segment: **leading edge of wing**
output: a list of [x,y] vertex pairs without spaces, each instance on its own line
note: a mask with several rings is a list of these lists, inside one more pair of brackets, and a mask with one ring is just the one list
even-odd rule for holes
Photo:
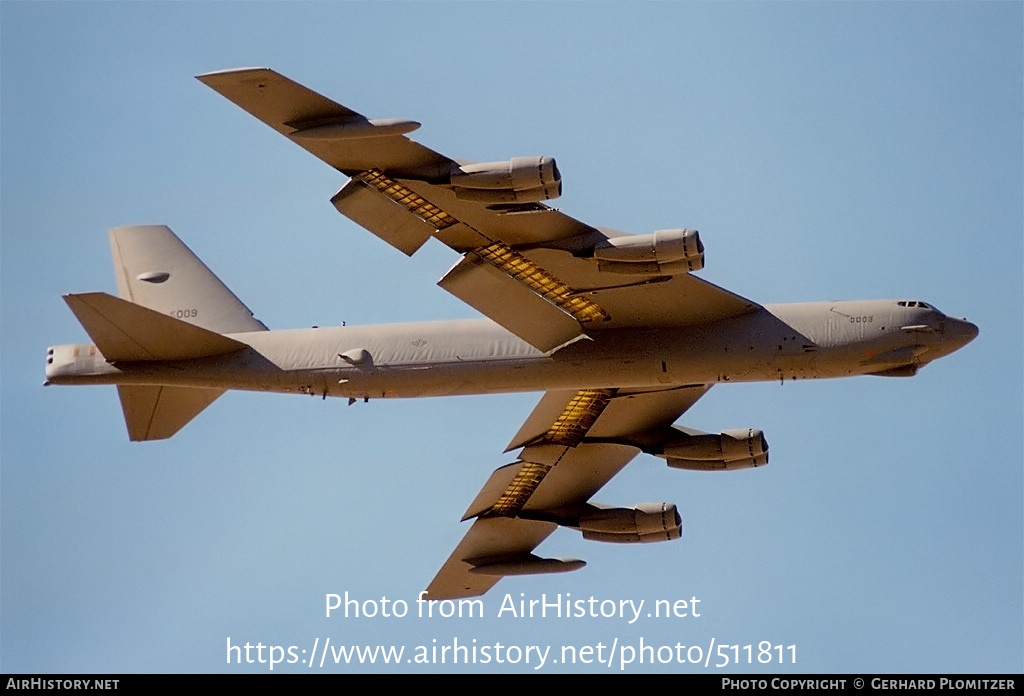
[[589,506],[588,501],[615,475],[708,390],[711,385],[692,385],[680,388],[646,392],[606,390],[554,391],[546,393],[513,441],[511,448],[526,445],[517,461],[495,470],[467,511],[465,518],[478,518],[427,588],[428,599],[447,599],[482,595],[504,576],[564,572],[586,565],[579,559],[540,558],[532,551],[559,526],[571,526]]
[[[403,136],[419,124],[401,119],[371,120],[268,68],[250,68],[202,74],[197,79],[325,162],[352,178],[331,200],[340,212],[410,256],[432,237],[464,256],[440,281],[439,285],[539,350],[547,352],[603,329],[684,326],[741,315],[759,305],[689,274],[702,265],[702,249],[694,231],[666,230],[639,236],[592,227],[528,197],[524,202],[500,203],[455,192],[453,180],[461,164]],[[677,262],[676,254],[700,253],[700,263]],[[511,165],[516,160],[479,166]],[[537,162],[551,158],[517,158]]]

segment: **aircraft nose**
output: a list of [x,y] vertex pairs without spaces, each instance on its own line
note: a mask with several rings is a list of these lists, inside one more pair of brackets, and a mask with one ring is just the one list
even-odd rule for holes
[[979,328],[974,324],[965,319],[951,320],[953,330],[952,334],[957,348],[964,346],[976,338],[979,333]]

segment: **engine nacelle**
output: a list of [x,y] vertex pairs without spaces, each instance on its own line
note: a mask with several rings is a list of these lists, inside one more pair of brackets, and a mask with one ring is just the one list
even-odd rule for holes
[[704,267],[704,248],[696,230],[682,229],[660,230],[648,235],[634,235],[609,238],[607,244],[594,248],[594,257],[599,261],[599,270],[607,272],[633,274],[666,274],[671,275],[699,270]]
[[728,430],[718,434],[690,435],[678,431],[677,437],[666,442],[661,456],[665,458],[670,467],[683,469],[712,471],[717,470],[732,470],[758,467],[768,463],[768,445],[762,431],[750,429],[744,430]]
[[590,540],[617,543],[643,543],[676,539],[681,536],[682,528],[681,519],[674,504],[662,503],[645,503],[632,508],[620,508],[594,509],[586,512],[579,518],[579,528],[584,538]]
[[456,196],[461,199],[489,203],[516,203],[537,202],[558,197],[561,193],[561,177],[554,159],[550,157],[519,157],[503,162],[484,163],[461,165],[451,173],[450,182]]

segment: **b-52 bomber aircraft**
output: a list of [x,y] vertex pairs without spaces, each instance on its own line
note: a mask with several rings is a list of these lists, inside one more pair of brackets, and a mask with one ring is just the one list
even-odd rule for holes
[[68,294],[64,298],[94,343],[50,347],[46,367],[47,384],[116,384],[131,441],[169,438],[228,389],[303,393],[356,400],[543,390],[544,394],[505,451],[520,450],[516,461],[495,470],[464,514],[473,524],[426,590],[431,600],[482,595],[504,576],[568,571],[585,565],[581,560],[538,557],[534,549],[559,526],[575,528],[588,540],[631,543],[670,540],[681,536],[681,516],[669,502],[610,508],[590,501],[603,485],[640,452],[663,458],[671,468],[709,471],[732,470],[766,465],[769,448],[761,431],[752,429],[705,433],[672,424],[715,384],[874,375],[905,376],[969,343],[979,329],[922,301],[890,300],[761,305],[698,278],[705,254],[696,230],[673,229],[635,235],[592,227],[542,203],[561,194],[561,176],[553,158],[523,157],[495,163],[469,164],[441,155],[405,137],[420,124],[402,119],[369,119],[265,68],[206,73],[197,79],[350,178],[331,201],[340,212],[409,256],[433,237],[462,255],[438,284],[485,315],[486,319],[270,331],[166,226],[116,227],[110,237],[120,298],[103,293]]

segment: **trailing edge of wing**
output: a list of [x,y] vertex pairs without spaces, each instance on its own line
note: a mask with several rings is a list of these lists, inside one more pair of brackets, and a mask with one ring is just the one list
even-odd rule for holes
[[547,352],[583,335],[583,330],[579,321],[519,281],[490,264],[471,254],[463,258],[437,284],[483,314],[540,350]]
[[[587,500],[618,472],[639,452],[638,448],[623,445],[595,444],[570,448],[547,446],[549,456],[557,449],[563,453],[556,465],[547,468],[537,488],[529,493],[522,516],[482,516],[477,519],[427,588],[429,599],[440,599],[473,596],[483,594],[505,575],[526,573],[500,573],[501,563],[517,563],[536,572],[562,572],[582,567],[581,561],[555,563],[538,562],[526,559],[540,543],[555,530],[558,524],[543,518],[578,515]],[[518,462],[494,471],[476,501],[500,499],[508,485],[528,463]],[[491,566],[495,574],[474,570],[481,566]]]
[[228,353],[247,348],[246,344],[216,333],[107,294],[100,292],[64,295],[64,299],[106,359],[111,362],[122,361],[179,360],[206,357]]
[[339,212],[409,256],[413,254],[430,239],[436,228],[420,216],[382,195],[370,185],[359,179],[352,179],[330,200]]
[[[691,385],[657,391],[631,392],[627,390],[618,390],[598,419],[587,430],[588,438],[609,439],[632,435],[656,426],[669,424],[694,404],[712,385]],[[578,394],[576,390],[547,391],[507,447],[506,452],[540,441],[572,401]]]
[[582,336],[582,324],[610,318],[595,302],[578,294],[552,274],[503,242],[496,242],[429,200],[428,196],[439,193],[438,187],[419,193],[376,168],[356,175],[331,200],[338,210],[407,255],[413,255],[430,237],[435,236],[453,249],[465,252],[463,257],[437,284],[538,349],[546,352]]
[[495,470],[462,518],[518,515],[524,512],[563,511],[576,509],[583,504],[640,452],[638,447],[628,445],[601,443],[587,443],[574,447],[562,447],[550,445],[536,445],[525,448],[518,461]]

